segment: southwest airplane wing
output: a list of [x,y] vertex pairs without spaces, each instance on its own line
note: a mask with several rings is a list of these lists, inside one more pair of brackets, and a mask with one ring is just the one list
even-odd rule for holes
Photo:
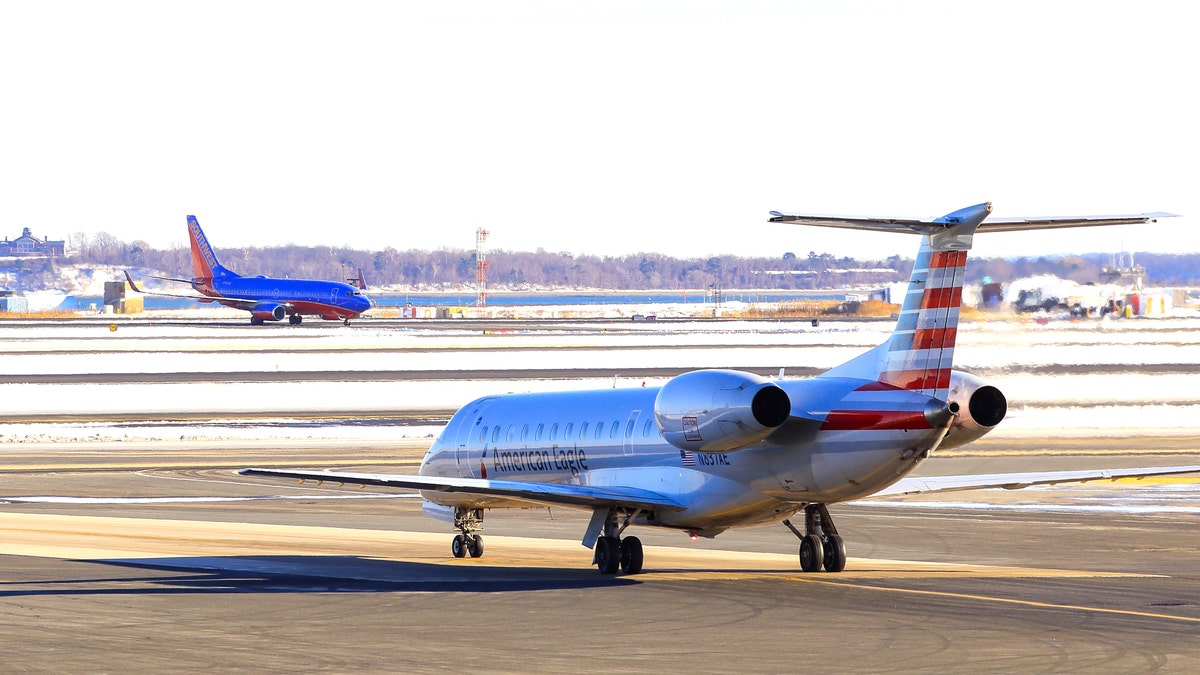
[[1105,469],[1040,472],[929,477],[907,477],[867,498],[993,488],[1020,489],[1036,485],[1052,485],[1063,483],[1126,479],[1194,473],[1200,473],[1200,465],[1190,466],[1154,467],[1127,469]]
[[[263,301],[251,298],[243,298],[219,294],[215,295],[172,293],[167,293],[155,291],[147,291],[138,286],[129,273],[125,271],[126,280],[132,290],[140,294],[161,297],[179,298],[193,300],[197,302],[208,303],[220,301],[239,309],[251,311]],[[189,284],[194,286],[198,283],[194,280],[179,279],[168,277],[151,276],[150,278]],[[283,307],[291,307],[290,303],[282,302]]]
[[560,505],[592,509],[617,505],[647,509],[683,509],[685,505],[657,493],[632,487],[616,486],[595,486],[503,480],[326,471],[297,471],[255,468],[239,470],[240,475],[294,478],[301,480],[312,480],[451,493],[461,493],[510,499],[529,502],[531,506]]

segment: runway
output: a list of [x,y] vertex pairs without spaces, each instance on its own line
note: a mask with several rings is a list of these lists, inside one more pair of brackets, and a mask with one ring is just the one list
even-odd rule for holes
[[[244,453],[215,444],[190,442],[148,454],[139,449],[9,455],[0,482],[0,618],[5,668],[43,670],[350,670],[619,671],[685,668],[708,672],[793,671],[800,662],[832,662],[831,672],[894,670],[1187,670],[1200,664],[1200,576],[1194,565],[1200,545],[1200,513],[1121,514],[1074,511],[965,511],[954,506],[882,507],[864,503],[833,508],[851,551],[847,571],[839,575],[799,574],[793,536],[780,526],[741,530],[693,543],[680,533],[644,530],[647,573],[633,577],[604,577],[589,566],[590,553],[578,543],[587,514],[564,509],[488,513],[484,559],[451,558],[447,526],[421,516],[418,499],[375,491],[241,479],[229,467],[283,456],[296,466],[410,470],[421,446],[346,448],[311,442],[299,450],[265,445]],[[952,470],[1022,466],[1024,458],[951,458]],[[1069,505],[1081,489],[1103,497],[1132,486],[1102,484],[1036,498]],[[1183,451],[1149,461],[1188,461]],[[1095,463],[1096,457],[1074,456],[1071,463]],[[1016,499],[1021,493],[1001,492],[992,499]]]
[[[422,516],[419,498],[384,491],[242,478],[234,471],[247,465],[413,472],[430,439],[402,437],[404,419],[379,417],[360,438],[352,403],[279,422],[252,411],[209,410],[138,435],[116,418],[44,425],[69,428],[0,438],[0,662],[8,671],[141,672],[220,670],[561,672],[565,671],[836,672],[1193,672],[1200,668],[1200,481],[1188,479],[1107,483],[1017,491],[984,491],[831,506],[850,553],[846,572],[837,575],[799,573],[795,537],[781,526],[737,530],[695,543],[679,532],[637,529],[646,546],[646,573],[630,577],[599,575],[580,541],[588,514],[566,509],[489,512],[485,521],[486,555],[479,560],[452,558],[448,525]],[[920,469],[929,475],[1200,463],[1200,433],[1100,435],[1070,428],[1064,436],[992,436],[961,450],[937,454]],[[313,381],[311,387],[335,385],[335,371]],[[421,424],[440,425],[440,405]]]

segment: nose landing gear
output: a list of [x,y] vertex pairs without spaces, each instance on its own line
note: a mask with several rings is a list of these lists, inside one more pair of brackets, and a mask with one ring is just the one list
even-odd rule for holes
[[802,572],[817,572],[822,570],[833,573],[844,571],[846,562],[846,554],[844,542],[838,533],[825,504],[807,504],[805,508],[805,533],[800,532],[788,519],[782,522],[800,539],[799,558]]

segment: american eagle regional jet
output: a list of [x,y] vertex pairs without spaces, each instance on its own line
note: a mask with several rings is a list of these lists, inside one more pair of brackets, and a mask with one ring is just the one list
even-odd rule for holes
[[[967,253],[977,232],[1155,222],[1163,213],[1108,217],[986,219],[993,207],[981,203],[932,220],[797,215],[772,212],[771,222],[915,233],[923,236],[895,330],[885,343],[821,375],[806,379],[769,379],[750,372],[711,369],[683,373],[659,387],[483,396],[459,409],[430,448],[416,475],[243,468],[242,475],[283,477],[421,490],[427,513],[453,523],[452,555],[459,557],[483,555],[481,526],[486,509],[567,506],[592,511],[582,541],[602,574],[641,572],[644,551],[637,536],[623,536],[630,525],[671,528],[693,536],[714,537],[727,529],[781,522],[799,538],[799,565],[804,572],[841,572],[846,565],[846,547],[827,506],[874,496],[1030,485],[1199,472],[1199,466],[913,478],[906,477],[937,449],[959,447],[985,435],[1005,418],[1008,403],[1000,390],[977,377],[952,368]],[[800,528],[789,520],[802,512]]]
[[[246,277],[236,274],[220,264],[195,216],[189,215],[187,219],[194,276],[191,280],[163,277],[151,277],[191,285],[200,296],[153,293],[173,297],[185,297],[208,303],[213,302],[250,312],[250,324],[261,325],[265,321],[280,321],[287,317],[292,325],[301,323],[303,315],[314,315],[327,320],[342,320],[345,324],[371,307],[371,301],[362,294],[366,284],[360,269],[355,287],[345,283],[319,280],[275,278],[263,276]],[[142,292],[127,272],[128,283],[136,292]]]

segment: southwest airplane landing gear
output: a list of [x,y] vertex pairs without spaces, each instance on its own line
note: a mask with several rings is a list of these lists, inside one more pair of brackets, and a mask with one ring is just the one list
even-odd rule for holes
[[799,556],[801,569],[805,572],[817,572],[823,570],[827,572],[841,572],[845,569],[846,559],[845,544],[837,531],[829,512],[824,504],[810,504],[805,506],[805,533],[801,533],[789,520],[782,521],[801,541]]
[[465,558],[468,554],[473,558],[480,558],[484,552],[483,537],[476,533],[482,529],[483,509],[470,509],[454,508],[454,526],[461,531],[453,538],[451,547],[452,553],[456,558]]
[[622,524],[618,522],[616,509],[610,509],[604,523],[603,533],[596,541],[594,558],[593,562],[602,574],[614,574],[619,570],[624,574],[638,574],[643,570],[643,549],[639,538],[632,536],[622,539],[620,535],[636,514],[628,514]]

